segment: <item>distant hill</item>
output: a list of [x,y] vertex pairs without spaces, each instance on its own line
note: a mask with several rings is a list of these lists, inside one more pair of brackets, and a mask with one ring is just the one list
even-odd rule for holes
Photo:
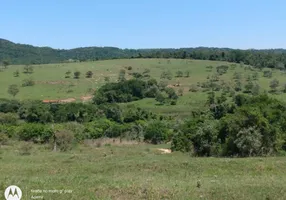
[[55,63],[73,61],[102,60],[108,59],[139,58],[172,58],[189,59],[212,60],[234,62],[238,63],[242,62],[253,66],[261,68],[265,67],[285,69],[286,63],[286,49],[274,49],[256,50],[252,49],[248,50],[242,50],[226,48],[211,48],[205,47],[189,48],[171,49],[173,48],[165,49],[122,49],[114,47],[85,47],[66,50],[64,49],[55,49],[48,47],[36,47],[31,45],[17,44],[4,39],[0,39],[0,61],[8,60],[12,64],[40,64]]

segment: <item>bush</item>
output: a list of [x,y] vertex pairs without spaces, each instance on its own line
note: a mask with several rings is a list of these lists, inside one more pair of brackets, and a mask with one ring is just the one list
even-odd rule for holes
[[6,113],[10,112],[12,113],[16,113],[21,105],[20,105],[19,101],[15,100],[0,99],[0,112]]
[[75,72],[74,73],[74,79],[79,79],[81,74],[81,72],[77,71]]
[[152,143],[153,144],[158,144],[164,142],[168,137],[168,133],[169,131],[166,124],[164,122],[160,121],[156,121],[149,123],[147,127],[146,128],[144,136],[144,140]]
[[22,85],[22,87],[34,86],[35,85],[35,81],[34,80],[30,78],[31,79],[24,79]]
[[0,132],[0,147],[2,145],[6,145],[8,141],[9,138],[8,137],[5,133]]
[[86,71],[86,78],[92,78],[93,74],[93,72],[92,71],[88,71],[87,73]]
[[0,124],[5,124],[16,125],[18,120],[18,115],[14,113],[0,113]]
[[218,152],[212,152],[212,150],[216,148],[213,147],[216,145],[216,141],[218,133],[218,132],[215,121],[214,122],[208,121],[205,122],[199,126],[197,130],[192,137],[192,141],[194,146],[195,153],[200,156],[211,156],[217,153]]
[[268,70],[267,70],[263,72],[263,76],[269,78],[273,77],[272,76],[272,71]]
[[248,127],[250,128],[245,128],[239,131],[237,135],[237,139],[234,142],[234,143],[238,149],[241,156],[251,156],[258,155],[262,144],[262,136],[260,132],[254,127]]
[[190,92],[197,92],[198,91],[198,87],[194,84],[192,84],[189,89]]
[[85,127],[84,125],[77,122],[68,122],[63,125],[64,130],[66,130],[70,131],[74,133],[74,136],[77,142],[81,141],[85,139],[84,134]]
[[31,142],[25,142],[21,144],[18,149],[20,155],[30,155],[32,151],[33,147]]
[[189,139],[188,138],[183,132],[179,131],[174,135],[174,136],[171,143],[171,150],[174,151],[188,152],[192,152],[194,148],[193,147],[192,141]]
[[28,141],[32,141],[35,143],[47,143],[53,135],[53,131],[51,127],[49,125],[37,124],[32,123],[28,123],[26,124],[22,124],[19,128],[18,133],[20,141],[21,140]]
[[74,142],[74,136],[72,132],[70,131],[64,130],[62,130],[55,133],[55,141],[56,149],[58,149],[63,152],[71,150],[73,146]]

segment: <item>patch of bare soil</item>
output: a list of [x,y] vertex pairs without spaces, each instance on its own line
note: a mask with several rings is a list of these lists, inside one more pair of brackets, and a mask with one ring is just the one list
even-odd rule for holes
[[90,101],[92,98],[92,96],[82,96],[80,99],[84,102]]
[[72,83],[68,81],[64,81],[60,80],[58,81],[36,81],[36,84],[45,84],[56,85],[60,84],[65,85],[71,84]]
[[157,150],[161,151],[162,154],[167,154],[171,153],[171,149],[166,149],[160,148]]
[[74,98],[69,98],[67,99],[50,100],[44,100],[41,102],[46,103],[68,103],[76,101],[76,99]]

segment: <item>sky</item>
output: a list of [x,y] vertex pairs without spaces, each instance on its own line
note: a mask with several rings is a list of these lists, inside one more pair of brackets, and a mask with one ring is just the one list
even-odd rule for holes
[[286,0],[280,0],[156,0],[45,0],[0,0],[1,9],[0,14],[0,38],[6,39],[16,43],[30,44],[37,46],[48,46],[54,48],[67,49],[90,46],[112,46],[122,48],[170,48],[193,47],[223,47],[245,49],[286,48]]

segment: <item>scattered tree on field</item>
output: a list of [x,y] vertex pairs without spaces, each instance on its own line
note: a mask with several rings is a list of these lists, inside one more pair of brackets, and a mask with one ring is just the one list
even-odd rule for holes
[[26,65],[25,64],[23,73],[28,74],[32,74],[34,70],[33,67],[34,66]]
[[74,79],[79,79],[81,74],[81,72],[77,71],[75,72],[74,73]]
[[19,92],[19,89],[17,85],[15,84],[13,84],[8,87],[8,92],[11,96],[15,97]]
[[65,74],[65,78],[70,78],[71,72],[69,69]]
[[19,77],[19,73],[20,74],[18,69],[14,72],[13,73],[14,77]]
[[176,77],[183,77],[183,72],[179,70],[176,72]]
[[92,71],[88,71],[87,73],[86,71],[86,78],[92,78],[93,74],[93,72]]

